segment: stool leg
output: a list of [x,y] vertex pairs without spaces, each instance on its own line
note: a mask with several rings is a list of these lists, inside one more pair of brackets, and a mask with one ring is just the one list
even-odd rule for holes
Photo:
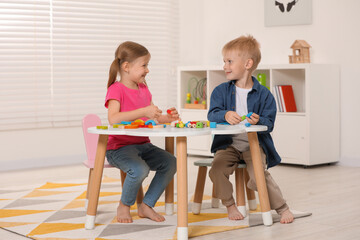
[[254,211],[255,210],[257,209],[257,203],[256,198],[255,191],[252,190],[247,187],[247,184],[249,180],[249,175],[246,169],[244,169],[244,177],[245,181],[246,191],[249,207],[249,209]]
[[[166,215],[173,215],[174,213],[174,179],[172,179],[170,183],[168,185],[165,190],[165,211]],[[169,152],[170,154],[174,155],[174,137],[166,137],[165,140],[165,150]]]
[[244,182],[243,169],[241,168],[236,168],[235,173],[235,179],[236,195],[236,199],[237,207],[240,212],[243,216],[244,217],[246,217],[246,212],[245,195]]
[[201,210],[202,201],[205,183],[207,171],[207,167],[205,166],[200,166],[198,170],[198,174],[197,178],[195,191],[194,196],[194,201],[192,206],[192,210],[193,214],[199,214]]

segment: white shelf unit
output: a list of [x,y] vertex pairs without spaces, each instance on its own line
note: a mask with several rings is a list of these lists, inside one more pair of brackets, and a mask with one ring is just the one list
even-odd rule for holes
[[[276,119],[274,131],[272,133],[275,146],[282,159],[282,163],[295,164],[307,166],[329,163],[333,163],[339,161],[340,153],[340,70],[338,65],[320,64],[282,64],[280,65],[259,65],[253,75],[255,76],[259,73],[265,73],[267,78],[267,85],[273,93],[274,86],[279,85],[292,85],[294,93],[297,108],[297,112],[278,112]],[[211,93],[215,87],[226,81],[222,66],[190,66],[188,67],[178,67],[178,107],[183,121],[207,120],[207,114],[209,107]],[[207,110],[187,109],[184,108],[186,101],[186,95],[188,91],[188,82],[193,76],[198,79],[207,78],[206,94]],[[212,139],[210,136],[200,136],[188,138],[188,153],[194,155],[213,156],[210,151]]]

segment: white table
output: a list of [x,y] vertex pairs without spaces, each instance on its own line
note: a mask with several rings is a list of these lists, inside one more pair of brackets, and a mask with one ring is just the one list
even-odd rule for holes
[[233,126],[227,125],[218,125],[217,128],[204,128],[200,129],[188,128],[180,128],[168,127],[161,129],[156,128],[150,129],[146,128],[130,129],[121,129],[109,127],[109,129],[105,130],[94,127],[88,129],[88,133],[99,134],[99,137],[94,168],[94,177],[91,183],[89,191],[89,199],[85,227],[87,229],[93,229],[95,225],[95,219],[97,208],[106,149],[108,139],[108,135],[121,135],[138,136],[161,137],[166,137],[167,142],[173,142],[174,137],[176,137],[177,177],[177,198],[178,202],[177,231],[178,239],[188,239],[188,204],[187,149],[187,137],[214,134],[234,134],[247,132],[248,134],[250,149],[253,161],[255,174],[260,201],[261,208],[263,213],[263,220],[265,225],[272,225],[272,220],[270,212],[270,207],[263,169],[262,167],[259,144],[256,132],[268,130],[266,126],[255,125],[250,127],[246,127],[242,125]]

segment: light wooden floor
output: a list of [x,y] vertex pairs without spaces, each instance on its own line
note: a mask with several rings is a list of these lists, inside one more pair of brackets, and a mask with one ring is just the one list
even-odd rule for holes
[[[246,229],[230,231],[193,238],[195,240],[210,240],[221,239],[225,240],[246,239],[257,240],[270,239],[283,240],[288,239],[305,240],[314,239],[318,240],[322,239],[347,240],[360,239],[360,168],[337,165],[326,165],[304,169],[299,166],[281,165],[271,169],[270,172],[281,188],[284,196],[287,200],[290,207],[297,210],[311,212],[313,216],[295,220],[293,224],[284,225],[276,222],[272,227],[259,226]],[[37,185],[45,183],[47,181],[57,181],[73,179],[86,179],[88,174],[88,169],[81,165],[9,172],[0,172],[0,188],[12,186],[16,187],[24,185]],[[197,168],[191,164],[197,158],[189,157],[189,192],[193,192],[194,188],[193,184],[196,180]],[[0,239],[8,239],[15,240],[28,239],[1,229],[0,230]],[[119,177],[119,171],[115,169],[105,169],[104,174],[111,177]],[[211,181],[207,178],[205,194],[211,195]]]

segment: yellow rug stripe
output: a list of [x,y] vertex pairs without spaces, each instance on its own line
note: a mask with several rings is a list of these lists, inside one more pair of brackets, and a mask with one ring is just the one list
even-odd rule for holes
[[226,218],[228,217],[228,214],[226,213],[203,213],[205,214],[200,213],[199,215],[195,215],[191,213],[188,213],[188,223],[191,223],[204,221],[217,219]]
[[[66,231],[78,229],[84,229],[85,225],[84,223],[75,224],[73,223],[43,223],[41,224],[30,232],[27,236],[41,235],[46,234],[64,231]],[[95,224],[95,226],[99,226],[101,224]]]
[[87,183],[76,184],[66,183],[54,183],[48,182],[42,186],[36,189],[52,189],[59,188],[72,187],[76,186],[87,185]]
[[[75,200],[73,201],[68,204],[63,208],[61,209],[67,209],[82,208],[80,207],[84,208],[85,206],[85,201],[81,200]],[[108,204],[117,203],[120,201],[100,201],[99,200],[98,205],[103,205]]]
[[[115,195],[119,195],[122,193],[120,192],[100,192],[99,197],[102,197]],[[75,199],[86,199],[86,191],[84,192],[78,197]]]
[[106,183],[115,182],[120,182],[120,179],[108,177],[109,176],[104,176],[102,180],[102,182]]
[[250,226],[240,225],[238,226],[189,226],[188,229],[188,234],[189,238],[214,233],[221,232],[238,229],[245,228],[249,227]]
[[0,209],[0,218],[4,218],[18,216],[33,214],[47,212],[51,212],[55,210],[26,210],[4,209]]
[[58,195],[58,194],[71,193],[71,191],[47,191],[39,190],[35,190],[33,191],[27,195],[22,198],[26,198],[39,197],[45,196]]
[[0,222],[0,227],[4,228],[9,227],[14,227],[19,226],[33,224],[37,224],[34,222]]
[[[69,238],[48,238],[50,237],[44,238],[32,237],[33,239],[38,240],[69,240]],[[88,240],[90,239],[84,238],[71,238],[71,240]]]

